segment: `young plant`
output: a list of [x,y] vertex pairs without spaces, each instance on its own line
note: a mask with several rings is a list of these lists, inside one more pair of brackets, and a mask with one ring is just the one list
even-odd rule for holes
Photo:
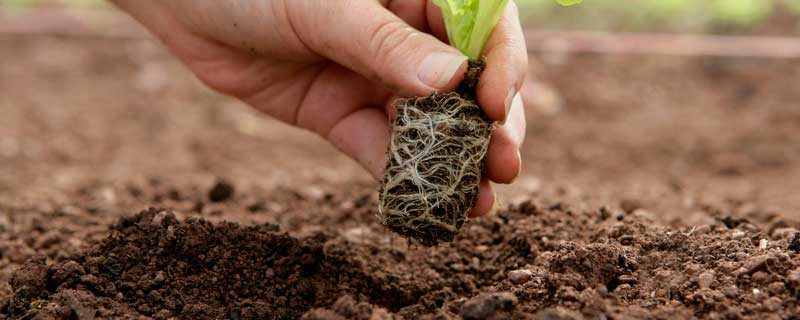
[[459,50],[472,60],[478,60],[485,44],[489,38],[503,11],[509,0],[433,0],[434,3],[441,8],[445,23],[448,36],[451,46]]
[[477,103],[475,90],[484,64],[481,53],[509,0],[433,0],[442,10],[450,44],[471,59],[464,80],[455,92],[433,94],[429,96],[401,100],[396,103],[397,112],[388,153],[389,160],[379,193],[379,214],[382,224],[394,231],[429,246],[451,241],[463,226],[469,210],[475,205],[490,138],[494,125]]
[[[464,80],[455,92],[433,94],[429,96],[401,100],[396,103],[397,112],[388,153],[389,160],[379,193],[379,214],[381,223],[393,231],[429,246],[452,241],[466,221],[467,214],[477,201],[479,185],[494,124],[486,115],[478,104],[475,91],[484,64],[481,54],[509,0],[432,0],[441,8],[450,44],[471,59]],[[581,0],[557,0],[566,5],[577,3]]]

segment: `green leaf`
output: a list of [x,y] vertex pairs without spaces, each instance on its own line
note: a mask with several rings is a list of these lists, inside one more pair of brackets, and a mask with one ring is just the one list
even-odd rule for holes
[[508,1],[509,0],[433,0],[434,3],[442,9],[445,23],[450,43],[454,47],[473,60],[479,59],[484,47],[495,27]]
[[569,6],[581,3],[583,1],[581,0],[557,0],[555,1],[564,6]]
[[[482,52],[509,0],[433,0],[434,4],[441,8],[443,14],[448,36],[451,45],[473,60],[479,59]],[[559,4],[567,6],[581,3],[583,0],[556,0]]]
[[772,10],[772,4],[770,1],[756,0],[714,0],[711,4],[715,14],[715,18],[722,22],[746,25],[755,23],[763,20],[771,14]]

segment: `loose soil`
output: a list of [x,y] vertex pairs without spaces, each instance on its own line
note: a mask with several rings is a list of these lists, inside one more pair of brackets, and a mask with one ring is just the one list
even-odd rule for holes
[[[153,208],[115,223],[108,237],[85,252],[48,265],[43,255],[28,260],[10,279],[14,293],[2,310],[12,318],[84,318],[90,315],[106,318],[139,315],[163,320],[177,316],[189,319],[294,319],[339,319],[446,318],[459,315],[467,319],[505,318],[566,319],[585,317],[640,318],[710,317],[725,318],[759,315],[788,319],[800,313],[800,256],[793,248],[797,235],[783,235],[775,241],[754,225],[743,223],[732,229],[724,222],[686,230],[653,227],[639,216],[612,215],[604,208],[591,212],[574,212],[562,204],[544,208],[529,201],[498,214],[472,223],[454,244],[431,248],[401,248],[370,230],[340,234],[320,232],[301,238],[289,236],[272,223],[246,227],[231,223],[214,224],[196,217],[180,222],[172,212]],[[378,203],[366,201],[362,208],[372,208]]]
[[544,82],[529,83],[528,132],[523,150],[523,176],[512,186],[498,188],[502,206],[497,215],[468,221],[454,243],[433,248],[417,247],[390,233],[378,223],[376,185],[362,170],[317,137],[267,120],[232,100],[208,92],[158,46],[149,41],[0,37],[0,90],[0,277],[0,297],[3,318],[185,318],[276,319],[507,318],[561,319],[582,318],[791,318],[800,312],[800,196],[800,148],[795,142],[800,134],[800,61],[657,57],[543,55],[534,58],[531,72]]

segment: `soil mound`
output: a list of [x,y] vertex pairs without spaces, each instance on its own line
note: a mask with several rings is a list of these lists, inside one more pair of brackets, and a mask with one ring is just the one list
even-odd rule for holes
[[12,317],[26,318],[38,314],[67,318],[79,316],[92,310],[99,316],[110,317],[136,314],[163,319],[179,315],[185,318],[201,319],[238,318],[295,318],[314,305],[332,303],[338,296],[337,281],[358,275],[359,268],[324,253],[322,245],[326,240],[323,235],[301,240],[277,232],[277,225],[264,225],[244,228],[231,223],[214,224],[194,218],[180,223],[173,214],[157,209],[152,209],[122,220],[112,228],[110,236],[84,255],[46,267],[43,257],[31,259],[13,275],[12,283],[16,295],[5,307]]

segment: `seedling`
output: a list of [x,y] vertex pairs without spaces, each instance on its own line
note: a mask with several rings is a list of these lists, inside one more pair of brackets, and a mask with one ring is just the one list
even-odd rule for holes
[[[469,58],[469,66],[463,81],[455,92],[433,94],[429,96],[400,100],[396,103],[397,113],[388,152],[389,160],[379,193],[379,214],[381,223],[397,233],[417,240],[424,245],[432,246],[442,242],[450,242],[463,226],[468,212],[476,203],[480,181],[494,124],[477,104],[476,87],[484,65],[481,54],[509,0],[432,0],[436,5],[441,8],[450,44]],[[556,0],[563,5],[578,4],[581,0]]]
[[397,112],[388,153],[389,159],[379,195],[380,222],[397,233],[417,240],[424,245],[432,246],[442,242],[450,242],[463,226],[469,210],[475,205],[490,138],[494,125],[477,103],[475,89],[484,64],[480,55],[509,0],[433,0],[442,10],[450,44],[471,59],[463,82],[455,92],[433,94],[429,96],[401,100],[396,103]]

